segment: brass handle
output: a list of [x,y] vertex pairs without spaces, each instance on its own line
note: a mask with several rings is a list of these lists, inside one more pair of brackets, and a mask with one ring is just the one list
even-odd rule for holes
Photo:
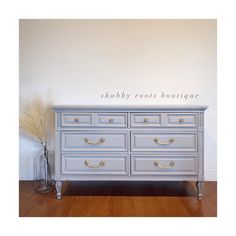
[[174,161],[170,161],[168,166],[161,166],[158,161],[154,161],[153,164],[155,167],[162,169],[166,169],[173,168],[175,166],[175,162]]
[[179,123],[183,123],[184,122],[184,118],[179,118]]
[[79,123],[79,118],[74,118],[74,122]]
[[143,122],[146,123],[148,123],[148,118],[144,118]]
[[168,142],[160,142],[158,138],[156,137],[153,138],[154,143],[162,145],[168,145],[174,143],[175,139],[172,137],[170,138]]
[[89,141],[89,139],[85,137],[84,140],[87,144],[93,145],[97,145],[105,142],[105,140],[103,137],[99,138],[101,139],[96,142]]
[[84,165],[90,168],[99,168],[105,165],[105,161],[100,161],[97,165],[93,165],[88,162],[90,161],[85,160]]
[[108,119],[109,123],[113,123],[114,119],[112,118],[110,118]]

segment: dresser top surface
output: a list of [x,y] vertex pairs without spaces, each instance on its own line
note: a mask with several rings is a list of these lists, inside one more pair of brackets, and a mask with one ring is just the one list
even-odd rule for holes
[[174,110],[179,111],[177,110],[186,111],[203,111],[205,110],[209,107],[205,105],[53,105],[52,107],[54,111],[65,110],[105,110],[132,111],[136,111],[140,110],[145,111],[145,110],[152,111],[165,111]]

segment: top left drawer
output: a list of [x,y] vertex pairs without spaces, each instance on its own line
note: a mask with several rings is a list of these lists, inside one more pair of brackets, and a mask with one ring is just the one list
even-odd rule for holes
[[102,127],[106,128],[111,127],[109,128],[122,127],[127,127],[127,114],[125,113],[90,113],[64,112],[66,113],[62,113],[62,121],[61,125],[65,127]]
[[86,126],[84,127],[92,126],[92,114],[82,113],[62,113],[62,126]]

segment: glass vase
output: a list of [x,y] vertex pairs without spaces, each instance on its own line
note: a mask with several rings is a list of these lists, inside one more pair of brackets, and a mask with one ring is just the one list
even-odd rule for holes
[[51,191],[52,191],[52,186],[51,173],[51,169],[49,163],[48,156],[49,158],[47,146],[47,142],[43,142],[41,143],[43,147],[43,152],[40,158],[40,181],[39,185],[36,190],[36,192],[41,193],[47,193]]

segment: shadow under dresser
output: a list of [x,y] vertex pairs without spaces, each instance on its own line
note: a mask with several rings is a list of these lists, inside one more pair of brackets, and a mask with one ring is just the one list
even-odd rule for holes
[[71,181],[125,181],[196,181],[197,193],[198,199],[201,200],[203,196],[204,166],[204,112],[208,106],[190,105],[146,106],[83,106],[55,105],[53,108],[55,112],[55,178],[56,182],[57,198],[61,198],[62,181],[68,180]]

